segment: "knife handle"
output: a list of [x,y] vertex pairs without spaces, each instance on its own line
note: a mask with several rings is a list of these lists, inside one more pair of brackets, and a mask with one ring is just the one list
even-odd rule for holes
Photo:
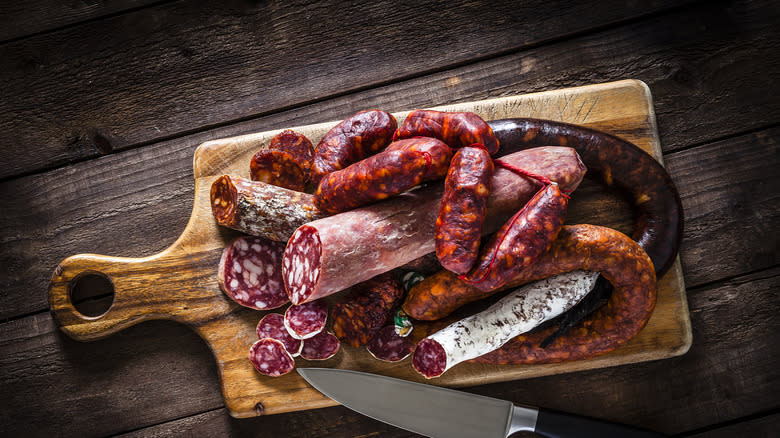
[[598,420],[576,415],[563,413],[539,408],[535,429],[535,433],[550,438],[573,438],[577,437],[588,438],[609,438],[614,437],[637,438],[654,438],[665,437],[665,435],[655,432],[624,425]]

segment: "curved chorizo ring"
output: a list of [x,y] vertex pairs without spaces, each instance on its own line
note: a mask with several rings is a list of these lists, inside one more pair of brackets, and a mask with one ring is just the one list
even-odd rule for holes
[[568,331],[544,349],[539,344],[555,330],[555,326],[522,335],[505,344],[499,349],[474,359],[475,362],[498,364],[525,364],[548,363],[589,358],[615,349],[636,335],[647,324],[656,302],[656,278],[652,263],[646,253],[637,243],[618,231],[604,227],[592,225],[564,226],[551,248],[539,261],[512,281],[512,287],[540,279],[580,269],[600,272],[615,288],[607,304],[589,315],[573,330]]
[[588,128],[560,122],[527,118],[500,119],[488,122],[501,146],[503,154],[542,145],[557,145],[575,148],[589,171],[600,173],[608,186],[615,186],[629,193],[638,213],[638,222],[632,237],[642,246],[653,262],[658,277],[662,276],[671,266],[677,254],[683,231],[683,210],[678,192],[669,174],[652,156],[633,144],[615,136]]

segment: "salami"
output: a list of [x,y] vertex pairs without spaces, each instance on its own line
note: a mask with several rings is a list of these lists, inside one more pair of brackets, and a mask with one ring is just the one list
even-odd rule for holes
[[252,158],[250,164],[250,173],[252,181],[259,181],[296,191],[303,191],[305,188],[305,179],[304,172],[301,167],[289,153],[273,149],[264,149],[257,152]]
[[327,321],[328,311],[327,304],[323,301],[314,301],[303,304],[290,306],[285,312],[284,317],[284,325],[290,335],[296,339],[308,339],[313,337],[323,330]]
[[350,291],[337,303],[335,304],[331,313],[333,332],[340,340],[353,347],[364,345],[373,338],[377,331],[385,325],[393,310],[403,297],[404,291],[398,280],[392,273],[388,272],[352,287]]
[[517,336],[562,313],[571,308],[591,290],[597,279],[598,273],[582,271],[575,271],[532,283],[511,292],[486,310],[456,322],[422,340],[418,345],[412,361],[413,367],[426,378],[438,377],[452,367],[464,361],[475,358],[495,350]]
[[249,353],[249,359],[257,371],[262,374],[273,377],[277,377],[291,372],[294,368],[295,363],[293,358],[281,342],[275,339],[268,338],[264,338],[255,342],[251,347]]
[[351,164],[361,160],[382,150],[392,141],[392,137],[397,125],[395,118],[387,112],[378,110],[368,110],[359,112],[336,125],[321,139],[315,150],[311,174],[312,183],[317,184],[326,174],[345,168]]
[[314,204],[312,195],[238,177],[223,175],[212,184],[210,195],[212,212],[219,225],[225,226],[249,234],[280,242],[286,242],[298,226],[328,215],[319,211]]
[[280,341],[288,352],[294,357],[299,355],[303,344],[302,340],[293,338],[288,332],[284,324],[284,319],[281,314],[273,313],[268,313],[260,320],[256,328],[256,331],[259,339],[268,338],[274,339]]
[[221,289],[234,301],[243,306],[259,310],[265,310],[280,307],[289,301],[283,285],[281,264],[284,248],[283,244],[252,236],[242,236],[233,240],[223,251],[218,270],[218,279]]
[[308,181],[311,168],[313,161],[313,147],[311,142],[305,135],[289,130],[284,130],[276,135],[271,139],[267,148],[269,149],[282,151],[291,155],[295,162],[299,165],[303,172],[305,181]]
[[483,144],[491,155],[495,155],[499,149],[499,143],[491,128],[484,120],[474,113],[470,112],[443,112],[431,110],[414,110],[408,114],[406,118],[394,135],[394,140],[419,136],[438,138],[453,148],[459,148],[469,146],[473,144]]
[[444,143],[437,139],[420,137],[396,142],[383,151],[340,170],[331,173],[321,179],[314,197],[315,204],[320,210],[332,213],[336,213],[375,202],[406,191],[424,182],[443,178],[447,171],[452,155],[451,149]]
[[304,341],[303,347],[301,353],[301,357],[307,360],[325,360],[330,358],[336,354],[340,347],[340,343],[337,337],[330,333],[324,330],[322,330],[314,336]]
[[465,147],[458,150],[453,157],[445,182],[444,191],[436,221],[435,242],[436,255],[444,268],[458,274],[465,274],[471,269],[479,254],[480,243],[494,169],[493,163],[486,149],[471,147]]
[[415,348],[415,344],[410,337],[403,337],[397,334],[395,326],[391,325],[384,327],[377,332],[367,345],[367,350],[371,355],[377,359],[388,362],[395,362],[403,360],[410,355]]
[[[286,289],[293,304],[299,304],[329,295],[371,278],[434,251],[435,222],[442,193],[441,185],[408,192],[375,204],[341,213],[303,225],[294,232],[285,250],[283,261],[283,276]],[[567,148],[552,147],[530,150],[504,157],[505,161],[558,182],[562,190],[570,191],[577,187],[583,176],[585,170],[575,152]],[[529,200],[537,191],[536,183],[509,170],[500,168],[495,171],[492,181],[493,190],[487,204],[488,213],[483,228],[483,233],[493,232]]]
[[550,246],[563,225],[565,219],[568,202],[568,197],[562,194],[555,182],[539,190],[529,202],[492,236],[479,255],[479,259],[473,269],[466,275],[460,278],[485,292],[500,288],[511,278],[534,263]]

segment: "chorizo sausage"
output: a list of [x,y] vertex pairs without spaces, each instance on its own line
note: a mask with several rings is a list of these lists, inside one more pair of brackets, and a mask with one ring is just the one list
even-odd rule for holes
[[314,197],[315,204],[320,210],[332,213],[336,213],[375,202],[406,191],[424,182],[442,178],[446,173],[452,157],[451,149],[442,141],[432,138],[418,137],[395,142],[383,151],[340,170],[332,172],[321,179]]
[[278,150],[290,154],[294,160],[301,168],[303,172],[305,181],[309,181],[310,172],[313,161],[313,146],[310,140],[304,135],[288,129],[283,131],[272,137],[268,145],[267,149],[274,150]]
[[474,113],[470,112],[445,112],[430,110],[414,110],[408,114],[406,118],[394,135],[394,140],[418,136],[438,138],[443,141],[451,147],[456,149],[474,144],[483,144],[491,155],[495,155],[499,149],[499,143],[491,128],[484,120]]
[[658,276],[662,276],[671,266],[677,254],[683,231],[683,210],[678,192],[670,176],[659,162],[634,144],[612,135],[580,126],[560,122],[527,118],[488,121],[502,146],[502,152],[507,153],[543,145],[557,145],[575,148],[590,172],[600,174],[608,186],[616,186],[629,194],[638,214],[637,224],[632,236],[645,250],[653,262]]
[[493,174],[495,169],[487,149],[474,147],[463,147],[454,154],[445,181],[444,192],[436,221],[435,248],[438,259],[444,268],[458,274],[464,274],[470,270],[479,255],[479,249]]
[[352,287],[350,291],[333,307],[331,314],[333,332],[343,342],[354,347],[358,347],[367,344],[385,324],[392,311],[403,297],[404,290],[400,283],[393,273],[388,272]]
[[368,110],[359,112],[336,125],[322,138],[315,149],[313,162],[310,174],[310,179],[313,184],[318,184],[322,177],[334,171],[342,169],[382,150],[392,141],[393,134],[397,127],[397,123],[394,117],[385,111],[375,110]]
[[[282,268],[286,291],[295,305],[332,294],[409,262],[434,250],[435,221],[443,188],[437,185],[404,193],[383,202],[341,213],[303,225],[294,232],[285,250]],[[529,150],[507,156],[503,160],[558,182],[562,190],[573,190],[582,179],[585,170],[573,149],[552,147]],[[533,182],[506,169],[497,169],[492,180],[493,190],[488,200],[487,215],[483,232],[488,233],[494,231],[533,196],[538,189]]]
[[303,191],[305,188],[305,177],[304,172],[301,167],[291,154],[279,150],[271,149],[264,149],[257,152],[252,158],[250,164],[250,176],[253,181],[258,181],[297,191]]

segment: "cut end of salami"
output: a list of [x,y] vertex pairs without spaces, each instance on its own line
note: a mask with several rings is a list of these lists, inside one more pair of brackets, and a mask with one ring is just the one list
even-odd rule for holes
[[304,191],[305,187],[305,172],[291,154],[283,151],[272,149],[264,149],[257,152],[253,157],[250,164],[250,173],[252,181],[258,181],[297,191]]
[[294,232],[289,241],[283,257],[283,271],[284,285],[290,300],[295,305],[300,305],[312,299],[318,298],[314,293],[319,282],[321,263],[321,242],[317,229],[307,225],[303,225]]
[[303,344],[302,340],[293,338],[288,332],[284,324],[284,319],[281,314],[273,313],[269,313],[262,318],[258,324],[256,330],[259,339],[268,338],[274,339],[280,341],[288,352],[294,357],[300,354]]
[[275,242],[252,236],[242,236],[234,240],[224,249],[218,271],[218,277],[219,283],[224,293],[237,303],[243,306],[259,310],[278,308],[289,301],[283,285],[281,264],[284,245],[279,242]]
[[287,351],[284,346],[280,341],[269,338],[265,338],[257,341],[251,346],[249,353],[249,359],[257,371],[262,374],[273,377],[277,377],[289,373],[294,369],[295,363],[293,358]]
[[402,337],[396,333],[396,329],[394,325],[390,325],[381,328],[367,345],[367,349],[372,356],[382,361],[393,362],[401,361],[410,355],[415,348],[414,343],[410,337]]
[[308,339],[313,337],[323,330],[327,321],[328,311],[327,304],[323,301],[319,300],[297,305],[290,306],[286,311],[284,315],[284,325],[288,332],[293,338],[300,339]]
[[228,175],[224,175],[213,182],[210,192],[211,205],[213,215],[221,226],[233,227],[236,217],[235,212],[237,197],[237,190]]
[[307,360],[325,360],[334,356],[340,348],[340,342],[336,336],[323,330],[313,337],[304,341],[301,353],[301,357]]
[[440,343],[430,338],[425,338],[417,346],[413,354],[412,364],[415,370],[426,378],[434,378],[442,375],[446,368],[447,355],[444,349]]

